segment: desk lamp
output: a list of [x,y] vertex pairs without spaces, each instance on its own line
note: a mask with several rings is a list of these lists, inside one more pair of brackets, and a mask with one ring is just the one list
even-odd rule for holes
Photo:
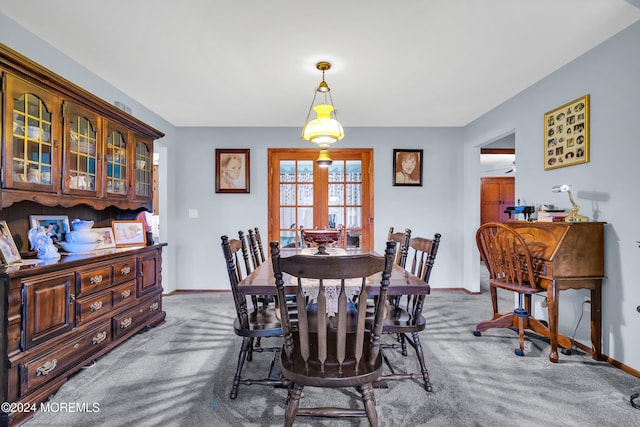
[[587,222],[588,218],[579,214],[578,215],[579,207],[575,202],[572,197],[569,185],[564,184],[562,185],[557,185],[552,187],[552,192],[568,192],[569,199],[572,205],[571,212],[568,216],[565,217],[565,222]]

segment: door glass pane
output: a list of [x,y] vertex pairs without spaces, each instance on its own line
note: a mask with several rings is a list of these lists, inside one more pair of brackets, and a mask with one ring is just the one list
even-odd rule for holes
[[296,170],[296,161],[280,161],[280,182],[295,182]]
[[347,196],[347,205],[361,205],[362,201],[362,184],[346,184]]
[[346,209],[347,219],[346,223],[348,228],[362,228],[362,221],[361,208],[354,208],[350,207]]
[[344,182],[344,163],[341,161],[337,161],[329,166],[328,174],[328,178],[329,182]]
[[314,228],[313,208],[298,208],[298,220],[297,229],[301,226],[305,228]]
[[295,191],[296,187],[295,184],[280,184],[280,205],[290,206],[295,205]]
[[330,207],[329,210],[329,219],[328,223],[329,228],[343,228],[345,223],[344,218],[344,208],[338,208]]
[[152,175],[152,163],[151,154],[148,146],[143,142],[136,142],[135,159],[135,195],[150,197],[152,193],[152,183],[151,179]]
[[70,125],[69,170],[70,182],[69,186],[73,189],[90,190],[95,190],[97,156],[96,151],[97,143],[96,132],[90,121],[86,118],[78,115]]
[[51,177],[50,173],[52,164],[51,151],[51,134],[52,114],[48,111],[46,106],[40,98],[32,94],[23,94],[13,100],[13,121],[12,125],[13,149],[13,180],[18,181],[27,181],[32,183],[51,184]]
[[329,192],[328,194],[329,206],[340,206],[344,205],[344,184],[329,184],[328,188]]
[[298,161],[298,182],[313,182],[313,161]]
[[359,160],[347,160],[346,163],[346,182],[362,182],[362,162]]
[[285,229],[291,228],[295,230],[297,221],[295,217],[296,209],[294,208],[284,208],[280,207],[280,228]]
[[126,194],[126,143],[125,139],[121,133],[117,131],[114,131],[109,134],[107,142],[107,190],[109,193]]
[[296,247],[296,233],[293,231],[281,231],[280,234],[280,247],[283,248],[291,248]]
[[298,190],[297,205],[313,205],[313,184],[298,184]]

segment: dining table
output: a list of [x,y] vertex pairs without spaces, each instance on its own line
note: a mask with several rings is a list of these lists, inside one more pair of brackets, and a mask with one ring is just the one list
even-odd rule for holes
[[[238,286],[239,292],[244,295],[278,295],[271,260],[269,258],[241,281]],[[426,295],[430,293],[429,284],[409,272],[399,265],[394,264],[389,281],[387,294],[391,296],[398,295]],[[379,293],[381,274],[376,274],[367,278],[365,284],[367,295],[371,297]],[[348,248],[344,250],[344,255],[368,254],[381,255],[373,249],[357,248]],[[285,277],[285,295],[297,295],[297,286],[296,282]],[[284,257],[302,253],[300,249],[282,248],[279,256]],[[311,255],[319,257],[332,255]]]
[[[278,295],[271,260],[267,259],[239,283],[237,289],[243,295]],[[401,295],[426,295],[430,293],[430,285],[394,262],[387,292],[388,296]],[[339,249],[339,252],[334,252],[331,248],[327,248],[328,255],[309,255],[319,257],[337,255],[371,254],[381,256],[374,249],[355,248]],[[365,285],[367,295],[371,297],[379,294],[381,273],[367,277]],[[278,352],[274,352],[269,371],[268,377],[276,381],[281,380],[281,375]],[[285,295],[296,295],[298,291],[297,282],[290,277],[283,277],[285,285]],[[297,254],[312,254],[315,250],[311,252],[304,252],[310,248],[298,249],[284,248],[280,250],[281,258]],[[374,382],[374,388],[388,388],[386,380],[379,379]]]

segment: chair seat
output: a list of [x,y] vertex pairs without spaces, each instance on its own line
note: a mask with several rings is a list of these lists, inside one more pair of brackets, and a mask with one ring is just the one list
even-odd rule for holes
[[[373,366],[368,365],[369,353],[367,349],[356,367],[352,354],[347,354],[341,372],[339,364],[335,361],[336,347],[335,334],[329,334],[327,341],[327,361],[324,366],[324,372],[316,361],[306,365],[300,353],[296,351],[293,356],[293,361],[289,362],[283,350],[281,354],[281,367],[283,376],[294,383],[307,386],[336,387],[353,387],[374,382],[382,375],[382,356],[379,352]],[[294,348],[299,349],[299,335],[296,331],[292,335],[294,343]],[[365,342],[370,341],[370,334],[366,333]],[[309,358],[315,360],[314,355]],[[312,352],[317,349],[313,346]]]
[[416,320],[411,312],[402,307],[398,307],[391,305],[387,305],[387,313],[383,325],[382,333],[402,333],[407,332],[407,333],[423,331],[426,325],[426,319],[421,315]]
[[532,287],[526,284],[521,284],[490,279],[490,285],[494,287],[524,294],[534,294],[544,292],[546,292],[546,288],[540,287]]
[[271,307],[263,307],[252,311],[248,316],[248,328],[243,328],[240,324],[239,320],[235,318],[234,325],[234,331],[238,336],[255,337],[268,337],[282,335],[282,330],[280,320],[276,314],[276,310]]

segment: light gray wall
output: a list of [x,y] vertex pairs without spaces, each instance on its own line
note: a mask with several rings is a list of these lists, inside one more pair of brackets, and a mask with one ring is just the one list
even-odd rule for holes
[[[469,284],[478,277],[476,271],[478,256],[472,245],[473,232],[479,223],[476,211],[477,201],[474,190],[477,184],[477,170],[473,167],[475,153],[481,145],[510,129],[515,129],[518,172],[516,179],[516,197],[524,199],[529,204],[553,203],[562,207],[571,207],[567,195],[550,191],[555,184],[571,184],[575,201],[581,208],[581,214],[605,223],[605,279],[603,285],[603,351],[614,359],[640,369],[640,341],[638,335],[640,315],[635,309],[640,303],[640,291],[638,269],[640,250],[636,241],[640,240],[640,228],[635,214],[640,207],[637,167],[640,156],[640,139],[637,132],[640,113],[638,102],[640,98],[640,23],[637,23],[607,41],[488,113],[465,128],[465,159],[469,167],[465,176],[465,193],[468,204],[465,209],[465,283]],[[586,94],[590,94],[590,162],[583,164],[547,171],[543,167],[544,138],[542,114]],[[560,314],[560,331],[571,337],[582,312],[583,291],[562,291]],[[576,337],[583,343],[589,343],[589,314],[585,313]]]
[[[170,244],[177,250],[178,289],[228,289],[226,267],[221,256],[219,245],[222,233],[237,237],[237,230],[247,231],[251,227],[260,227],[262,236],[266,236],[268,203],[267,164],[267,148],[295,147],[314,148],[312,144],[299,140],[299,128],[180,128],[177,135],[187,149],[176,150],[177,186],[180,190],[171,198],[179,210],[176,220],[171,224],[176,231]],[[410,227],[415,235],[431,236],[437,232],[443,234],[437,265],[431,277],[432,287],[463,287],[459,260],[462,256],[461,207],[462,200],[457,190],[462,184],[460,160],[462,155],[461,130],[441,128],[346,128],[345,139],[335,145],[350,148],[374,148],[374,232],[376,248],[382,248],[390,226],[401,228]],[[215,148],[250,148],[251,194],[215,194]],[[424,152],[424,187],[392,187],[392,153],[394,148],[422,148]],[[188,218],[189,209],[198,209],[198,218]]]

